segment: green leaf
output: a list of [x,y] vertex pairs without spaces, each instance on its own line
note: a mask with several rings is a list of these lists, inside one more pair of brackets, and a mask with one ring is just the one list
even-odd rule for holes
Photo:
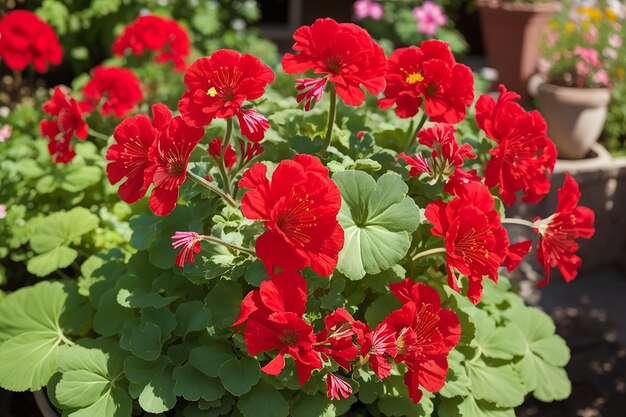
[[304,154],[317,155],[324,147],[324,141],[320,136],[316,136],[313,138],[306,136],[300,135],[296,135],[291,140],[291,146],[296,152],[300,154]]
[[208,401],[214,401],[220,398],[224,395],[224,388],[218,378],[209,377],[195,368],[191,364],[187,364],[174,369],[173,376],[176,382],[174,388],[176,395],[184,397],[187,401],[197,401],[201,398]]
[[95,331],[104,336],[112,336],[120,332],[127,321],[135,317],[134,311],[118,304],[116,295],[118,291],[116,288],[110,288],[101,297],[95,315],[94,313],[93,327]]
[[229,360],[222,364],[219,370],[219,376],[222,383],[226,389],[232,394],[236,396],[240,396],[250,391],[253,386],[260,380],[261,374],[261,370],[258,360],[244,356],[239,361],[235,358]]
[[537,309],[524,307],[518,307],[507,312],[507,316],[520,330],[523,336],[524,357],[514,367],[523,379],[528,390],[533,392],[534,396],[541,401],[548,402],[567,398],[571,392],[571,384],[563,367],[570,360],[570,351],[562,338],[555,334],[555,327],[550,317]]
[[241,307],[242,295],[241,287],[236,282],[230,281],[220,281],[207,296],[205,300],[206,306],[211,311],[211,324],[222,327],[230,327],[235,321],[238,316]]
[[241,397],[236,405],[245,417],[256,417],[260,416],[267,417],[287,417],[289,414],[289,404],[277,389],[264,382],[262,382],[257,385],[249,392]]
[[515,407],[521,405],[526,394],[526,390],[519,376],[514,370],[512,365],[494,366],[490,366],[480,360],[473,360],[465,363],[467,374],[471,382],[471,392],[476,399],[480,399],[488,401],[505,408]]
[[120,361],[111,357],[115,352],[110,353],[96,348],[88,349],[77,345],[68,348],[59,355],[58,366],[62,376],[55,389],[55,398],[67,412],[63,414],[69,417],[130,417],[132,409],[132,402],[124,386],[124,380]]
[[161,413],[174,408],[177,402],[177,398],[174,392],[175,381],[172,375],[173,367],[170,362],[165,356],[161,356],[157,361],[148,362],[132,356],[126,359],[124,363],[124,370],[127,377],[132,383],[138,385],[141,391],[138,397],[139,403],[143,410],[150,413]]
[[365,313],[365,317],[366,321],[370,327],[374,328],[388,316],[393,311],[400,308],[402,305],[395,295],[387,294],[376,298],[367,309]]
[[216,342],[210,342],[208,345],[200,346],[193,349],[190,354],[189,361],[194,367],[210,377],[219,377],[219,370],[222,364],[236,357],[232,350],[231,346],[224,343]]
[[323,395],[306,395],[302,394],[294,404],[289,414],[293,417],[336,417],[336,408],[332,401]]
[[437,410],[440,417],[457,417],[461,416],[466,417],[515,417],[515,411],[511,408],[499,408],[492,404],[484,401],[477,400],[471,396],[464,396],[461,398],[447,399],[441,402],[439,407]]
[[78,254],[74,249],[68,247],[83,235],[90,232],[98,226],[99,218],[84,207],[77,207],[68,212],[56,212],[38,222],[34,228],[30,242],[31,248],[39,255],[30,259],[27,264],[28,272],[38,276],[45,276],[56,270],[69,266],[76,258]]
[[200,331],[206,328],[210,320],[210,311],[204,307],[204,303],[197,301],[191,301],[193,302],[184,303],[179,305],[176,311],[176,316],[177,326],[175,334],[181,336],[185,336],[190,333],[196,331]]
[[59,269],[63,269],[69,266],[78,256],[78,252],[71,248],[64,246],[60,246],[40,255],[35,256],[29,259],[27,263],[27,269],[30,273],[40,277],[46,276]]
[[3,342],[0,346],[0,386],[11,391],[37,390],[45,385],[57,369],[57,358],[67,340],[63,326],[64,315],[75,307],[76,303],[71,296],[73,292],[78,298],[75,285],[44,281],[34,286],[21,289],[0,300],[0,338]]
[[338,219],[344,229],[345,241],[344,248],[340,253],[337,269],[352,280],[362,279],[365,274],[375,274],[390,268],[403,258],[409,249],[411,241],[411,233],[417,229],[420,221],[419,209],[412,199],[406,196],[408,188],[400,176],[393,173],[386,173],[376,181],[367,173],[360,171],[347,171],[334,174],[333,179],[337,184],[342,194],[342,204]]
[[151,322],[146,322],[137,327],[133,328],[131,338],[131,352],[136,356],[142,359],[150,361],[158,359],[161,353],[162,344],[161,337],[161,331],[158,325]]
[[482,354],[488,357],[498,359],[511,359],[515,356],[520,356],[524,354],[524,340],[518,327],[514,325],[509,325],[502,327],[496,327],[494,320],[485,313],[479,310],[472,317],[475,327],[475,337],[474,341]]

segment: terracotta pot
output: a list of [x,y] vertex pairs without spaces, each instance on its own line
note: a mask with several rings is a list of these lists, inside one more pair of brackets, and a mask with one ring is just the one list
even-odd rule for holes
[[585,157],[598,139],[603,129],[611,96],[609,90],[605,88],[580,88],[564,87],[546,83],[538,86],[536,98],[538,105],[548,125],[548,134],[555,143],[559,154],[559,158],[566,159],[580,159]]
[[522,100],[527,102],[529,98],[526,88],[529,79],[536,71],[538,62],[540,58],[540,39],[547,27],[549,20],[560,8],[560,2],[538,3],[533,4],[523,3],[501,3],[496,0],[478,0],[478,7],[481,23],[481,31],[489,65],[498,71],[498,82],[503,84],[510,90],[517,92],[522,96]]

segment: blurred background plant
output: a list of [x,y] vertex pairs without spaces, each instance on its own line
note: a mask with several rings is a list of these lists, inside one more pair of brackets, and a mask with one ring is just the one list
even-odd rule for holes
[[626,143],[626,88],[624,84],[626,77],[626,53],[624,47],[626,36],[623,20],[626,16],[626,6],[619,1],[597,0],[577,0],[565,2],[562,10],[551,22],[550,29],[544,37],[542,45],[544,56],[539,69],[550,83],[569,87],[590,88],[607,87],[611,89],[611,101],[601,140],[614,153],[623,154]]
[[424,40],[434,38],[448,42],[454,54],[461,54],[468,51],[468,46],[463,36],[455,27],[455,21],[464,3],[459,0],[427,1],[419,0],[396,1],[388,0],[357,0],[353,7],[355,20],[376,38],[390,42],[396,46],[418,45]]

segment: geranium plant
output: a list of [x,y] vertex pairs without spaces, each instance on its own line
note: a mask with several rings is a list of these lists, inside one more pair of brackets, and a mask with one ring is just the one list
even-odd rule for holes
[[272,69],[254,56],[221,49],[192,63],[184,75],[185,91],[179,102],[177,115],[163,104],[154,104],[149,115],[130,115],[117,126],[106,155],[108,181],[120,184],[119,197],[132,205],[149,193],[149,211],[131,220],[133,251],[110,251],[93,257],[77,283],[47,281],[11,294],[0,303],[0,385],[11,390],[38,390],[45,386],[51,402],[66,416],[123,416],[169,413],[186,416],[322,416],[357,415],[512,416],[528,393],[545,402],[568,397],[571,386],[563,369],[570,353],[548,316],[523,304],[500,269],[513,270],[530,249],[532,241],[510,242],[504,224],[527,224],[529,236],[538,236],[537,253],[547,272],[558,266],[567,280],[574,279],[579,264],[576,239],[593,235],[593,212],[578,205],[579,192],[575,180],[567,175],[554,216],[530,221],[505,217],[505,207],[519,199],[533,203],[547,195],[556,155],[539,112],[526,112],[503,86],[500,98],[479,97],[474,111],[469,110],[474,98],[472,71],[456,62],[446,42],[434,40],[396,51],[388,58],[362,27],[320,19],[295,31],[293,51],[282,58],[283,71]]
[[604,1],[598,1],[596,6],[584,6],[576,7],[575,3],[569,7],[565,7],[559,15],[551,22],[550,29],[544,38],[543,52],[544,58],[541,63],[540,70],[546,74],[547,81],[557,85],[582,88],[607,87],[613,88],[616,80],[621,79],[625,62],[625,58],[622,48],[623,28],[619,14]]

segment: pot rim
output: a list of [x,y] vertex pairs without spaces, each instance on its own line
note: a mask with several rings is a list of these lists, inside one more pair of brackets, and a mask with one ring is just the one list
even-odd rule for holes
[[547,82],[543,82],[537,86],[537,96],[542,94],[545,96],[547,95],[562,99],[578,104],[589,106],[598,106],[607,105],[611,99],[611,92],[607,87],[586,88],[582,88],[562,86]]

